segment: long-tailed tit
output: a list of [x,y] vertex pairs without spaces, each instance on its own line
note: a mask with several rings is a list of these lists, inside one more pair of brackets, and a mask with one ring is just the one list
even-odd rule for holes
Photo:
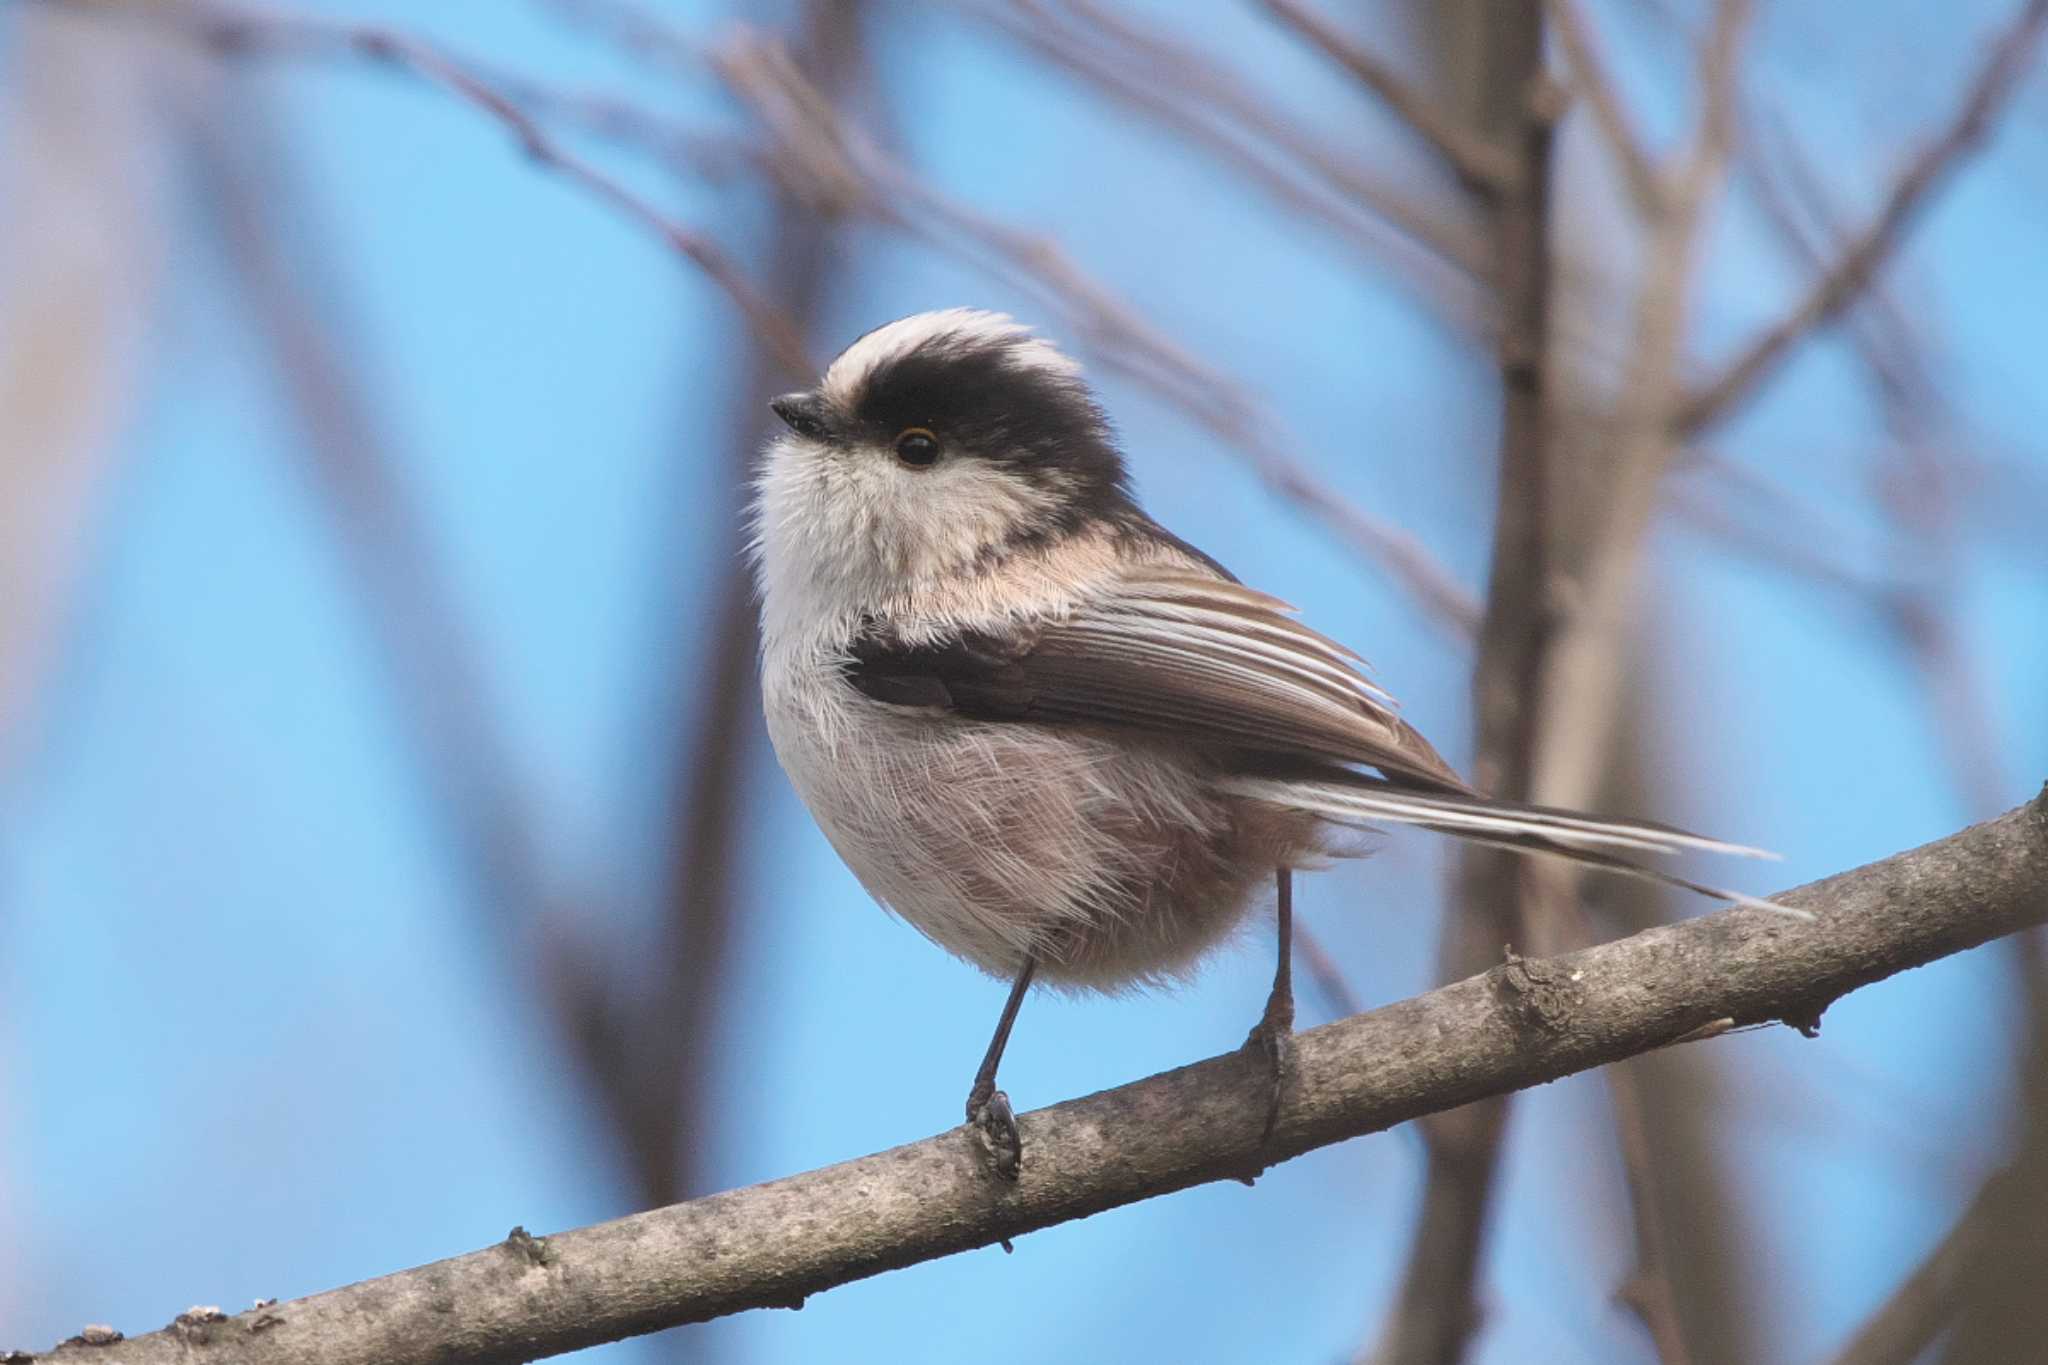
[[781,763],[826,835],[869,892],[945,949],[1014,984],[966,1105],[1009,1174],[1017,1168],[1016,1126],[994,1075],[1019,1006],[1033,980],[1106,992],[1181,976],[1247,915],[1268,880],[1277,882],[1279,956],[1270,1000],[1247,1045],[1271,1054],[1276,1107],[1291,1056],[1291,872],[1357,850],[1341,833],[1383,821],[1416,825],[1474,841],[1552,853],[1708,890],[1625,861],[1643,853],[1750,851],[1659,825],[1495,801],[1471,789],[1363,674],[1357,656],[1150,519],[1134,499],[1110,426],[1075,361],[1001,314],[955,309],[907,317],[865,334],[836,358],[815,390],[777,397],[771,407],[789,428],[768,446],[755,508],[766,721]]

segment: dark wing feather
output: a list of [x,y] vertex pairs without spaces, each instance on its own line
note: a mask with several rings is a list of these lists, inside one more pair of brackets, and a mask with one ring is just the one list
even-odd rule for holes
[[1458,792],[1468,788],[1424,739],[1395,715],[1390,700],[1358,671],[1356,654],[1294,620],[1291,607],[1265,594],[1195,570],[1137,571],[1059,617],[1033,622],[1010,635],[963,633],[938,642],[905,643],[879,624],[854,645],[845,671],[850,684],[872,699],[894,705],[942,707],[972,718],[1132,729],[1227,746],[1284,759],[1374,766],[1387,774]]

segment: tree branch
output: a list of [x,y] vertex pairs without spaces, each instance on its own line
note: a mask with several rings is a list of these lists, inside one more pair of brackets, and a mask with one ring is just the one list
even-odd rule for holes
[[1834,999],[1890,975],[2048,920],[2048,788],[2030,804],[1939,841],[1773,898],[1815,912],[1812,922],[1736,908],[1551,960],[1517,958],[1440,990],[1300,1035],[1296,1077],[1267,1146],[1257,1144],[1267,1105],[1263,1064],[1239,1051],[1024,1116],[1026,1162],[1016,1184],[994,1182],[968,1129],[777,1181],[540,1239],[517,1229],[505,1242],[453,1259],[228,1318],[198,1310],[158,1333],[110,1345],[64,1344],[44,1359],[100,1365],[503,1365],[756,1307],[799,1306],[810,1293],[1210,1181],[1241,1179],[1312,1149],[1682,1041],[1699,1029],[1782,1020],[1811,1032]]
[[[627,1141],[641,1207],[659,1207],[698,1192],[718,1109],[712,1089],[717,1050],[707,1044],[719,1022],[740,908],[737,902],[744,813],[741,780],[763,753],[755,662],[759,644],[751,576],[741,546],[742,508],[750,469],[773,421],[765,403],[778,388],[781,367],[771,349],[756,347],[744,381],[733,387],[725,531],[711,540],[715,577],[702,606],[711,630],[690,641],[665,709],[690,718],[680,729],[673,765],[663,923],[658,931],[631,949],[643,956],[645,977],[637,991],[621,992],[619,965],[562,947],[545,963],[565,1010],[583,1024],[575,1033],[589,1075]],[[774,306],[801,328],[817,315],[847,252],[834,249],[835,218],[811,210],[811,201],[774,184],[767,239]],[[861,0],[806,0],[795,25],[794,51],[824,87],[836,91],[863,83],[866,66]],[[577,21],[606,20],[618,42],[675,60],[687,52],[695,70],[704,62],[678,35],[651,20],[612,11],[564,16]],[[661,566],[664,581],[686,582],[694,572],[678,562]]]
[[801,331],[754,286],[724,249],[703,233],[676,220],[646,198],[563,145],[519,104],[463,63],[426,42],[389,29],[186,1],[174,6],[139,6],[95,0],[44,0],[79,12],[120,14],[137,19],[166,21],[184,27],[224,54],[255,50],[325,55],[352,55],[378,62],[439,87],[501,125],[537,165],[560,174],[655,233],[722,290],[787,373],[806,382],[819,371],[807,353]]
[[1834,320],[1889,257],[1933,191],[1983,141],[1991,123],[2026,70],[2048,20],[2048,0],[2029,0],[1991,49],[1949,124],[1911,159],[1897,177],[1878,213],[1813,283],[1804,297],[1779,321],[1754,340],[1718,377],[1685,399],[1675,417],[1680,433],[1698,433],[1722,418],[1752,394],[1804,336]]
[[1990,1243],[1997,1214],[2022,1194],[2016,1173],[2006,1168],[1985,1181],[1970,1204],[1932,1252],[1859,1328],[1833,1359],[1833,1365],[1912,1365],[1941,1334],[1964,1304],[1964,1277]]
[[1352,74],[1437,153],[1468,188],[1487,196],[1510,187],[1521,168],[1502,148],[1460,125],[1393,68],[1365,47],[1347,37],[1297,0],[1262,0],[1266,11]]
[[1664,183],[1624,107],[1619,90],[1602,61],[1590,29],[1575,0],[1546,0],[1545,10],[1572,71],[1572,89],[1586,100],[1593,118],[1618,163],[1636,208],[1648,215],[1660,211],[1665,196]]
[[1269,488],[1390,571],[1428,616],[1461,639],[1472,636],[1480,611],[1469,593],[1414,535],[1374,517],[1296,458],[1282,420],[1264,408],[1242,384],[1200,360],[1070,257],[1056,239],[1008,224],[935,189],[877,146],[808,84],[775,41],[742,27],[712,54],[712,63],[735,97],[750,108],[774,139],[768,170],[792,192],[828,200],[847,212],[860,212],[1035,294],[1062,311],[1101,364],[1132,378],[1233,448]]
[[[1536,690],[1545,624],[1548,545],[1555,495],[1555,445],[1549,386],[1554,266],[1550,241],[1554,92],[1544,72],[1542,10],[1532,6],[1497,6],[1488,11],[1478,61],[1479,123],[1486,135],[1513,149],[1521,162],[1509,188],[1488,201],[1500,289],[1497,363],[1502,394],[1498,489],[1490,574],[1473,684],[1477,753],[1473,776],[1481,789],[1512,800],[1529,796]],[[1474,1289],[1508,1109],[1504,1098],[1443,1114],[1422,1125],[1428,1163],[1421,1204],[1395,1303],[1367,1358],[1385,1365],[1428,1365],[1458,1359],[1477,1324]],[[1457,979],[1485,969],[1505,942],[1528,943],[1523,870],[1509,854],[1472,847],[1459,863],[1461,912],[1445,915],[1438,953],[1442,978]]]
[[[1484,278],[1490,269],[1482,243],[1455,217],[1414,202],[1399,187],[1384,183],[1367,167],[1344,162],[1213,63],[1182,47],[1168,69],[1099,23],[1080,27],[1033,0],[987,0],[969,10],[1045,59],[1152,118],[1192,146],[1210,152],[1284,204],[1331,229],[1378,267],[1392,267],[1391,276],[1452,321],[1485,325],[1468,304],[1473,282]],[[1306,184],[1287,165],[1288,158],[1339,193],[1336,200]],[[1346,210],[1360,207],[1373,216],[1362,220]]]
[[1558,600],[1568,603],[1547,641],[1535,703],[1539,713],[1533,798],[1545,804],[1582,807],[1592,800],[1606,765],[1607,744],[1622,682],[1622,660],[1640,568],[1677,442],[1674,436],[1687,308],[1711,205],[1721,184],[1733,135],[1738,77],[1736,54],[1752,8],[1750,0],[1718,0],[1713,21],[1699,48],[1697,71],[1700,111],[1691,142],[1651,228],[1634,311],[1631,358],[1608,433],[1600,499],[1581,564],[1552,586]]

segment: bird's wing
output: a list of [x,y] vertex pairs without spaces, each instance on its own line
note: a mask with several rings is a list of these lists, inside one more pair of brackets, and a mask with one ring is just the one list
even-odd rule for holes
[[1264,593],[1190,569],[1137,567],[1067,611],[992,633],[960,633],[937,639],[908,639],[879,625],[854,644],[846,668],[848,682],[871,699],[898,705],[944,708],[966,717],[1137,730],[1322,764],[1359,764],[1443,790],[1467,791],[1464,782],[1360,671],[1358,655],[1294,619],[1292,607]]
[[[1495,800],[1472,791],[1359,670],[1357,655],[1293,619],[1291,607],[1263,593],[1191,570],[1140,569],[1062,614],[989,632],[907,640],[879,626],[855,644],[845,668],[849,682],[868,697],[894,705],[939,708],[970,718],[1131,730],[1233,748],[1251,759],[1223,783],[1239,795],[1311,811],[1339,824],[1403,823],[1525,852],[1546,852],[1705,894],[1800,915],[1805,913],[1635,865],[1633,856],[1690,850],[1773,856],[1664,825]],[[1377,768],[1383,779],[1358,774],[1352,764]]]

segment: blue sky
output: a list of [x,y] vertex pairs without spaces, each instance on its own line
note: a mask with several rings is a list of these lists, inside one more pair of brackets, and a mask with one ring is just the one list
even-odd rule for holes
[[[291,1296],[632,1207],[619,1149],[543,1012],[532,939],[477,887],[379,650],[377,628],[171,134],[156,219],[168,263],[151,308],[145,373],[96,501],[61,636],[0,802],[0,1246],[0,1346],[43,1346],[93,1320],[143,1331],[191,1305]],[[363,382],[483,674],[475,706],[499,732],[552,889],[600,908],[571,927],[592,944],[628,943],[660,894],[672,669],[689,668],[723,547],[744,336],[724,299],[637,226],[522,160],[499,131],[443,95],[372,70],[251,62],[214,93],[290,167],[279,209],[313,314]],[[874,55],[900,147],[931,181],[1005,219],[1046,229],[1172,334],[1255,392],[1303,461],[1477,585],[1485,570],[1496,410],[1487,358],[1319,228],[973,23],[911,4],[878,5]],[[1420,1144],[1398,1131],[1311,1154],[1258,1183],[1204,1188],[817,1296],[801,1313],[755,1313],[688,1332],[695,1350],[725,1360],[1036,1358],[1337,1359],[1366,1337],[1391,1294],[1419,1189]],[[2014,1007],[1995,948],[1915,972],[1842,1001],[1818,1042],[1766,1031],[1711,1044],[1713,1140],[1739,1175],[1766,1340],[1783,1359],[1824,1352],[1918,1259],[2000,1153],[2002,1113]],[[1644,682],[1657,784],[1691,825],[1785,852],[1783,868],[1728,873],[1759,892],[1882,856],[1968,822],[1919,678],[1876,614],[1667,520],[1647,570]],[[713,1185],[763,1180],[923,1136],[951,1123],[1003,993],[871,905],[767,763],[746,774],[739,938],[717,1030]],[[2039,386],[2042,89],[2029,86],[2001,137],[1922,223],[1891,280],[1916,317],[1944,406],[1941,445],[2000,470],[1993,494],[1967,500],[1953,625],[1985,688],[2010,805],[2048,773],[2048,577],[2028,511],[2048,495]],[[1366,654],[1412,718],[1461,764],[1470,761],[1466,648],[1422,619],[1384,573],[1303,522],[1202,431],[1113,376],[1101,384],[1154,515]],[[1598,1080],[1579,1077],[1525,1097],[1486,1267],[1482,1360],[1648,1358],[1639,1331],[1609,1300],[1632,1255]],[[1747,83],[1792,119],[1851,208],[1872,202],[1901,143],[1943,116],[1977,48],[1961,24],[1897,4],[1862,27],[1837,5],[1772,8],[1759,23]],[[1116,1000],[1031,999],[1003,1075],[1020,1105],[1047,1104],[1236,1045],[1264,997],[1269,937],[1256,925],[1187,991]],[[1886,436],[1855,353],[1831,335],[1806,347],[1713,448],[1822,513],[1825,551],[1889,570],[1868,474]],[[1383,856],[1309,880],[1301,911],[1374,1004],[1432,985],[1446,848],[1402,837]],[[420,25],[494,64],[632,92],[705,127],[744,127],[711,82],[664,82],[528,4],[326,5]],[[840,233],[813,348],[825,354],[881,319],[953,303],[1006,308],[1066,335],[1033,301],[898,237],[858,226]],[[1413,167],[1413,148],[1327,69],[1234,3],[1187,8],[1188,33],[1375,164]],[[1780,309],[1802,273],[1740,198],[1716,219],[1692,333],[1695,356],[1723,356]],[[760,268],[764,208],[744,185],[678,184],[623,158],[617,168]],[[1679,126],[1684,55],[1655,23],[1627,18],[1608,37],[1654,136]],[[1612,250],[1597,213],[1572,230],[1572,260]],[[1571,128],[1567,174],[1597,176],[1590,139]],[[727,13],[679,3],[660,9],[708,34]],[[590,1353],[618,1362],[664,1358],[644,1342]],[[1769,1292],[1786,1265],[1802,1267],[1799,1296]]]

